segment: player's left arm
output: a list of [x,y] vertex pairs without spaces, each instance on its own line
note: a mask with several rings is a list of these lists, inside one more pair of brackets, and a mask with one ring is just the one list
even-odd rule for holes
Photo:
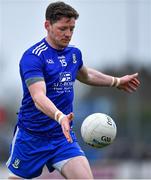
[[78,72],[77,77],[77,78],[79,81],[88,85],[98,86],[113,87],[118,87],[116,88],[121,89],[127,92],[131,92],[136,91],[140,83],[138,79],[138,73],[133,74],[129,75],[127,75],[120,77],[114,77],[103,73],[91,68],[88,68],[84,66],[82,66]]

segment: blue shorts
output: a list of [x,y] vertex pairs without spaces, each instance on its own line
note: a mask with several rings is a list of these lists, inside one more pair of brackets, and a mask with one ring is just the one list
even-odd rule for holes
[[64,137],[55,138],[55,140],[47,137],[42,137],[36,136],[22,129],[17,128],[16,132],[13,139],[11,147],[11,151],[10,156],[6,164],[9,170],[14,174],[20,177],[28,179],[37,177],[41,175],[44,166],[46,165],[50,173],[51,172],[55,169],[52,166],[52,165],[63,160],[78,156],[85,156],[79,145],[76,140],[76,138],[73,132],[71,132],[71,135],[73,139],[73,143],[71,143],[67,142],[66,138]]

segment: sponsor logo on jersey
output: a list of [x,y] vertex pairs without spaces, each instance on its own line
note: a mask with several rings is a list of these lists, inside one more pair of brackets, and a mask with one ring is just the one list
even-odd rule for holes
[[73,89],[73,83],[75,82],[72,82],[72,76],[71,72],[62,72],[60,73],[59,74],[59,82],[53,84],[53,88],[55,92],[56,91],[58,93],[70,93]]
[[70,72],[62,72],[61,74],[60,72],[60,77],[59,81],[62,82],[67,82],[72,80],[72,77]]

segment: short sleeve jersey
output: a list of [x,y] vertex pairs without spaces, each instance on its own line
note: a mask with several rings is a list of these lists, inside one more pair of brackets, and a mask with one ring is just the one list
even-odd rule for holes
[[83,63],[82,58],[81,51],[77,48],[73,46],[68,46],[62,50],[57,50],[53,48],[49,45],[45,39],[44,39],[33,46],[26,51],[23,55],[20,61],[20,74],[22,82],[23,92],[23,98],[18,117],[18,126],[34,132],[50,134],[58,135],[58,136],[62,134],[61,125],[53,119],[52,119],[36,108],[29,91],[27,85],[27,81],[33,78],[39,78],[44,80],[46,84],[46,96],[55,104],[57,108],[65,114],[67,114],[73,111],[73,107],[72,105],[74,96],[73,87],[77,74],[78,70],[82,67]]

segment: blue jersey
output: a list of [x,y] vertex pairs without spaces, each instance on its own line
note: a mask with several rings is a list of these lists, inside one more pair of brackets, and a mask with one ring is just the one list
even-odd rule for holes
[[54,136],[59,136],[63,134],[59,123],[52,119],[36,108],[28,89],[27,85],[27,81],[33,78],[41,78],[45,80],[46,86],[46,96],[55,104],[57,108],[65,114],[68,114],[73,111],[72,105],[74,96],[73,87],[77,74],[78,70],[82,67],[83,64],[81,52],[78,48],[69,46],[62,50],[57,50],[53,48],[49,45],[45,39],[44,39],[33,46],[26,51],[23,55],[20,62],[20,74],[22,82],[23,90],[23,95],[22,104],[19,112],[18,119],[18,126],[35,133],[43,135]]

